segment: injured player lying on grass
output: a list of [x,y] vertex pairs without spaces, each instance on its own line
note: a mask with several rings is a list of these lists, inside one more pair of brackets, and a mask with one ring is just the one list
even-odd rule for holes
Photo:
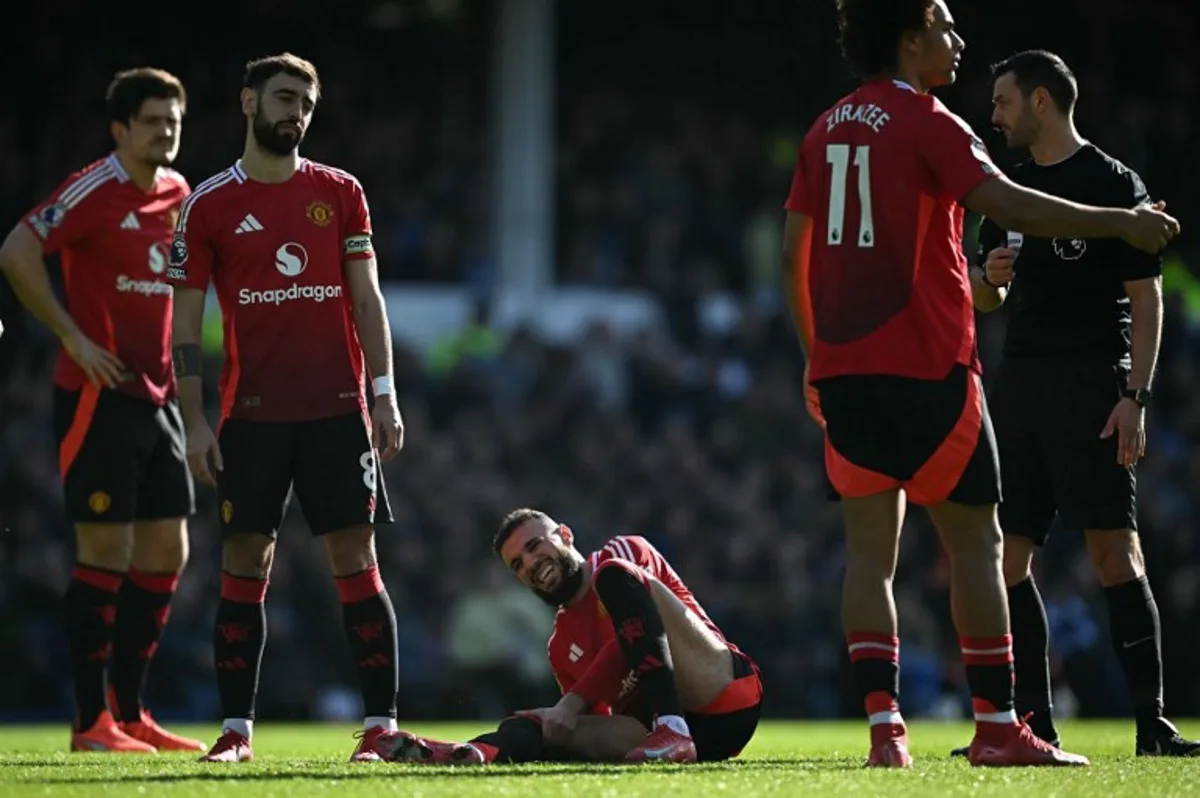
[[565,761],[688,762],[725,760],[737,756],[753,736],[761,712],[762,684],[756,664],[724,637],[671,566],[649,542],[635,535],[612,538],[603,548],[585,557],[575,548],[572,530],[539,511],[522,508],[507,515],[493,541],[496,553],[517,578],[558,611],[547,653],[563,694],[556,706],[519,712],[503,721],[496,730],[466,742],[444,742],[422,738],[404,731],[387,733],[375,747],[389,761],[440,764],[473,764]]

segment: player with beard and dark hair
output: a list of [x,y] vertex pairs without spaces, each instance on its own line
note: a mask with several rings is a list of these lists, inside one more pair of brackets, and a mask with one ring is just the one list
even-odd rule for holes
[[[109,125],[116,150],[68,178],[13,229],[0,249],[0,265],[24,306],[60,339],[62,347],[55,375],[54,413],[67,515],[76,526],[76,562],[65,598],[66,629],[76,705],[71,749],[90,751],[204,750],[204,743],[167,733],[147,715],[140,702],[148,666],[155,653],[188,552],[186,518],[193,511],[193,487],[184,456],[183,432],[170,356],[172,291],[164,279],[172,229],[190,187],[171,167],[179,148],[187,94],[178,78],[158,68],[136,68],[116,74],[107,93]],[[59,253],[67,307],[58,302],[47,272],[44,256]]]
[[[373,524],[392,520],[377,464],[395,456],[403,444],[403,428],[394,393],[390,331],[377,274],[367,202],[361,184],[349,173],[301,158],[297,151],[311,122],[321,86],[314,66],[286,53],[248,63],[241,98],[247,129],[244,155],[233,166],[201,184],[183,208],[171,250],[168,277],[175,285],[174,353],[188,437],[188,462],[197,479],[216,487],[223,542],[223,578],[214,634],[214,654],[224,718],[222,735],[204,759],[225,762],[249,761],[256,691],[266,635],[264,604],[276,537],[293,487],[314,535],[321,536],[342,603],[345,628],[358,670],[367,718],[353,761],[379,760],[375,742],[384,731],[395,729],[398,676],[395,615],[376,563]],[[224,314],[225,361],[220,383],[220,425],[215,436],[207,421],[202,397],[200,340],[206,288],[213,282]],[[374,407],[368,412],[366,369],[374,376]]]
[[682,763],[735,758],[754,735],[760,714],[763,687],[757,665],[724,637],[671,566],[647,540],[634,536],[618,536],[585,558],[575,547],[573,532],[541,511],[520,508],[505,517],[493,541],[496,554],[518,579],[558,612],[548,647],[549,660],[564,696],[554,707],[520,712],[501,723],[497,730],[464,743],[434,741],[402,731],[383,735],[380,743],[390,761],[438,764],[475,764],[544,761],[665,761]]

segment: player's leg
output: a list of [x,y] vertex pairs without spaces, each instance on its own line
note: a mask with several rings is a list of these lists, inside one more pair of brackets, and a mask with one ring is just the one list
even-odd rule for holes
[[223,424],[218,437],[225,468],[217,474],[217,498],[222,541],[222,583],[213,636],[214,662],[223,718],[221,735],[203,760],[226,762],[250,761],[256,696],[267,630],[265,604],[276,537],[286,509],[291,484],[293,451],[292,424],[259,423],[230,419]]
[[109,704],[127,734],[164,750],[206,750],[203,742],[175,735],[159,726],[145,709],[141,698],[147,674],[170,613],[171,601],[188,558],[187,518],[194,510],[194,491],[187,465],[183,423],[173,404],[161,409],[147,403],[140,409],[156,442],[141,468],[131,567],[120,594],[110,679]]
[[395,614],[378,567],[374,538],[374,524],[392,522],[385,484],[377,470],[377,457],[371,446],[367,420],[357,413],[305,424],[298,456],[295,486],[296,494],[313,534],[323,537],[326,552],[342,604],[344,628],[358,671],[365,712],[363,737],[351,758],[356,761],[368,761],[380,758],[372,746],[379,732],[396,730],[397,695],[399,684]]
[[928,424],[909,427],[914,452],[923,449],[928,433],[938,433],[941,441],[908,482],[910,499],[927,507],[949,558],[952,614],[960,640],[976,721],[976,734],[969,755],[973,765],[1085,765],[1088,760],[1065,753],[1034,737],[1028,727],[1017,719],[1014,706],[1012,641],[1002,563],[1003,541],[996,513],[1000,496],[1000,474],[995,438],[978,376],[959,366],[944,382],[913,385],[902,401],[912,407],[925,407]]
[[55,418],[66,510],[76,529],[76,560],[65,598],[65,621],[76,707],[71,743],[72,750],[153,752],[153,747],[129,737],[117,725],[106,703],[106,671],[111,655],[119,592],[130,562],[136,497],[137,450],[133,439],[123,434],[121,416],[108,397],[110,392],[87,387],[78,392],[55,391]]
[[440,741],[403,731],[388,732],[382,735],[379,745],[382,758],[388,761],[440,765],[516,764],[538,762],[622,762],[629,751],[645,738],[648,730],[638,719],[623,715],[604,716],[585,715],[578,718],[570,740],[560,745],[549,744],[544,739],[540,722],[532,717],[517,715],[505,719],[496,729],[465,742]]
[[[613,559],[603,562],[592,575],[593,587],[613,623],[616,639],[630,671],[635,672],[649,718],[653,719],[653,731],[627,752],[628,760],[660,759],[683,762],[696,760],[699,742],[693,737],[684,713],[691,711],[705,711],[717,704],[738,677],[733,663],[736,656],[725,642],[679,599],[669,588],[626,560]],[[744,691],[732,697],[754,705],[761,697],[761,685],[753,674],[757,692],[747,696]],[[729,707],[714,709],[727,712]]]
[[1136,470],[1118,465],[1116,437],[1101,440],[1094,431],[1096,424],[1104,425],[1124,381],[1122,372],[1102,365],[1073,364],[1070,383],[1062,387],[1076,410],[1060,427],[1063,451],[1073,453],[1060,463],[1062,490],[1061,514],[1065,526],[1085,529],[1088,552],[1107,599],[1111,642],[1122,667],[1136,720],[1136,751],[1139,755],[1200,756],[1200,742],[1185,740],[1164,716],[1161,627],[1157,605],[1148,578],[1137,529]]
[[899,706],[899,649],[898,626],[892,586],[904,513],[904,497],[901,491],[895,423],[907,423],[895,417],[890,395],[896,385],[894,379],[855,376],[823,380],[818,387],[826,426],[825,460],[828,479],[842,506],[846,546],[846,564],[843,585],[842,617],[853,678],[861,695],[870,726],[871,748],[867,761],[870,766],[907,767],[912,761],[907,748],[907,731]]
[[[1003,567],[1009,609],[1015,677],[1015,710],[1038,737],[1058,747],[1060,738],[1053,722],[1048,650],[1049,626],[1044,606],[1031,570],[1035,550],[1044,544],[1056,512],[1054,488],[1045,453],[1044,418],[1046,402],[1053,402],[1053,391],[1043,388],[1044,368],[1015,361],[1002,362],[988,404],[993,416],[1004,501],[999,505],[999,523],[1004,534]],[[967,756],[969,745],[952,751],[953,755]]]

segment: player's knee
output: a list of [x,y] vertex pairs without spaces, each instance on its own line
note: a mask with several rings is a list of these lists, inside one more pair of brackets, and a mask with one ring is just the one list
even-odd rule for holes
[[599,564],[594,571],[592,577],[593,585],[600,589],[602,583],[606,585],[623,585],[635,582],[649,590],[648,575],[637,565],[624,560],[616,559],[609,559]]
[[134,568],[145,573],[178,573],[182,571],[187,561],[189,553],[189,544],[185,519],[170,519],[136,524],[134,530],[132,562]]
[[224,540],[222,548],[222,565],[223,571],[234,576],[247,578],[264,579],[269,576],[274,554],[274,541],[269,537],[257,534],[244,533],[230,536]]
[[361,573],[377,563],[374,533],[373,527],[365,525],[340,530],[324,535],[324,541],[327,555],[333,574],[338,577]]
[[1118,531],[1088,531],[1087,536],[1088,551],[1102,585],[1109,586],[1123,584],[1138,578],[1145,574],[1145,564],[1137,533],[1130,530]]
[[1018,537],[1005,537],[1003,544],[1003,569],[1006,586],[1013,587],[1031,576],[1032,562],[1034,551],[1032,542],[1027,539]]
[[115,572],[123,573],[127,571],[131,562],[133,547],[133,534],[131,525],[113,525],[81,524],[76,526],[77,561],[81,564]]

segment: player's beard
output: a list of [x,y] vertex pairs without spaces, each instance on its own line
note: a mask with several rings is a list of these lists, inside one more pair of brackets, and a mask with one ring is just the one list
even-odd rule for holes
[[296,134],[280,129],[287,122],[272,123],[260,113],[255,115],[252,125],[252,131],[255,139],[259,146],[274,155],[283,156],[289,155],[297,149],[303,140],[304,136],[303,130]]
[[578,591],[583,581],[583,560],[571,558],[565,553],[560,553],[557,558],[557,562],[561,570],[562,575],[556,588],[551,591],[545,591],[536,587],[531,588],[534,593],[547,604],[556,609],[566,604]]

